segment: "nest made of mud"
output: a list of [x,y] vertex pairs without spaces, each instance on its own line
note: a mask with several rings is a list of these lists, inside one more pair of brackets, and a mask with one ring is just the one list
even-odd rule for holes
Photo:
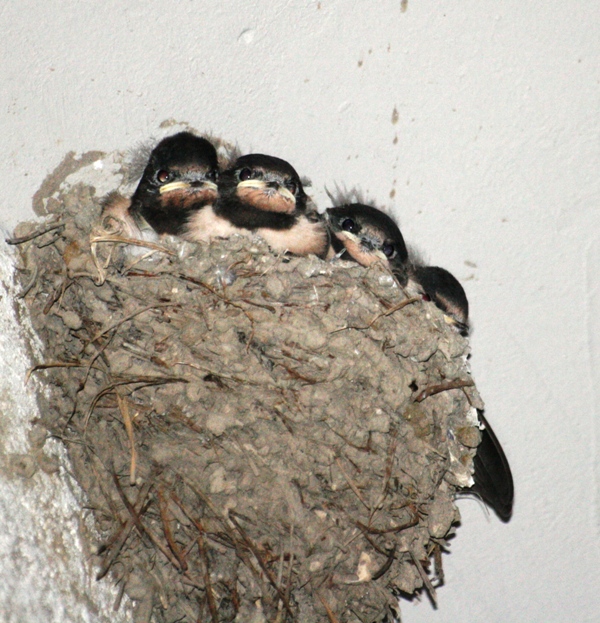
[[425,587],[435,599],[433,560],[438,561],[459,514],[452,500],[457,489],[470,483],[473,449],[480,439],[472,404],[481,406],[466,364],[469,343],[450,329],[434,304],[407,298],[388,273],[348,263],[274,256],[261,241],[238,237],[201,246],[171,241],[133,254],[94,226],[100,212],[92,185],[64,185],[49,203],[50,217],[44,225],[22,224],[17,230],[24,298],[45,348],[45,359],[36,369],[53,390],[44,401],[44,426],[66,443],[76,478],[87,495],[103,542],[97,549],[101,578],[109,572],[137,604],[136,620],[177,621],[376,621],[393,618],[400,593],[411,595]]

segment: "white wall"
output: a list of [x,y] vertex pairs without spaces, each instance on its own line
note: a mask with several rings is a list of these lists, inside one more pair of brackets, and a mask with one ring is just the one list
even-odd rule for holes
[[238,141],[243,150],[262,151],[288,159],[313,180],[316,199],[325,208],[324,185],[356,185],[393,209],[408,240],[464,281],[472,305],[474,374],[487,405],[488,415],[510,458],[516,481],[516,508],[510,525],[502,525],[472,501],[460,502],[464,523],[445,563],[447,586],[439,591],[439,610],[433,613],[428,603],[404,605],[404,623],[471,621],[596,621],[600,617],[598,409],[600,402],[600,211],[600,10],[596,1],[422,1],[373,0],[174,2],[120,1],[86,2],[4,2],[0,10],[1,94],[0,223],[8,229],[30,214],[31,196],[67,151],[124,149],[158,132],[162,121],[174,118]]
[[[109,583],[96,583],[90,555],[90,546],[96,538],[90,511],[83,508],[84,499],[78,487],[70,476],[65,450],[59,442],[45,438],[45,431],[40,427],[32,428],[32,423],[39,415],[33,391],[37,381],[33,377],[26,383],[27,372],[31,365],[23,336],[32,334],[29,323],[20,326],[14,303],[15,294],[21,290],[12,286],[14,264],[12,254],[3,240],[0,247],[0,428],[0,621],[7,623],[124,623],[131,620],[126,598],[118,613],[111,610],[117,599],[117,588]],[[40,354],[35,341],[34,350],[39,361]]]

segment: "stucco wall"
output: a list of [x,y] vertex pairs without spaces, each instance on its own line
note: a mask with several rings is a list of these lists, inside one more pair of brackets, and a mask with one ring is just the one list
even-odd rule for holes
[[[403,605],[404,622],[505,621],[596,621],[600,612],[598,410],[600,402],[600,182],[600,10],[593,0],[529,3],[516,1],[338,1],[118,2],[54,2],[5,2],[0,9],[0,101],[2,105],[0,223],[7,231],[31,213],[31,198],[44,179],[68,151],[125,149],[159,132],[160,123],[172,118],[238,141],[242,150],[264,151],[290,160],[300,172],[312,178],[316,202],[326,207],[325,185],[357,186],[398,215],[406,239],[421,250],[430,262],[445,266],[464,282],[471,304],[474,329],[472,367],[490,419],[513,465],[517,493],[514,517],[507,527],[485,514],[474,500],[459,502],[464,522],[445,562],[447,586],[439,591],[439,610],[434,613],[428,603]],[[4,369],[12,360],[12,349],[0,351]],[[13,568],[0,561],[0,575],[14,574]]]
[[90,548],[94,534],[91,514],[78,487],[69,474],[69,467],[64,449],[58,441],[45,439],[45,430],[31,425],[39,415],[33,392],[36,386],[35,376],[26,381],[31,362],[30,354],[39,359],[38,343],[35,339],[28,342],[32,348],[27,347],[24,340],[32,335],[28,321],[22,324],[14,302],[20,288],[13,288],[13,255],[3,240],[0,244],[0,359],[2,372],[0,376],[0,569],[0,620],[4,623],[123,623],[131,620],[126,598],[118,612],[111,611],[118,598],[117,588],[107,583],[96,583],[90,557]]

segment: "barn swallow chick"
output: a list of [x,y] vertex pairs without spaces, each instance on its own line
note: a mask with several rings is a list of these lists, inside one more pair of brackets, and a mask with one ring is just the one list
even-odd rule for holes
[[258,234],[276,251],[285,251],[302,256],[312,254],[322,257],[327,253],[329,242],[327,228],[317,212],[307,207],[308,200],[297,172],[288,162],[278,158],[262,154],[251,154],[240,157],[230,169],[222,174],[220,185],[220,198],[214,207],[217,217],[224,219],[233,227]]
[[154,242],[158,241],[158,236],[150,226],[141,219],[136,218],[134,214],[130,211],[131,205],[131,199],[121,195],[118,191],[113,191],[106,196],[102,202],[102,212],[101,216],[103,228],[113,233],[129,239],[140,240],[144,240]]
[[423,266],[414,266],[411,271],[411,277],[419,284],[423,291],[425,300],[431,300],[444,314],[444,318],[448,324],[452,326],[463,336],[467,336],[469,330],[468,317],[469,309],[468,300],[461,284],[451,273],[441,267]]
[[160,235],[166,234],[180,236],[187,232],[190,219],[199,211],[215,202],[218,196],[217,178],[218,174],[218,166],[216,150],[210,142],[189,132],[181,132],[164,139],[154,148],[135,193],[132,197],[130,210],[137,218],[141,217]]
[[408,252],[402,235],[396,223],[388,215],[376,208],[364,204],[354,203],[327,209],[326,213],[329,226],[335,240],[342,244],[346,255],[363,266],[369,266],[379,262],[390,269],[402,288],[408,284]]
[[[508,522],[511,517],[514,495],[514,485],[510,466],[502,447],[489,423],[485,418],[482,410],[477,410],[479,422],[485,427],[481,430],[481,440],[473,460],[474,470],[473,475],[474,485],[465,491],[474,492],[492,509],[503,522]],[[430,299],[437,307],[443,311],[446,322],[454,327],[465,337],[468,333],[468,321],[469,305],[464,289],[455,277],[443,268],[418,266],[413,268],[411,276],[421,287],[425,294],[424,298]]]
[[511,519],[514,497],[514,484],[511,469],[502,447],[489,423],[484,416],[483,411],[478,409],[478,419],[485,427],[481,432],[481,440],[473,460],[474,468],[473,478],[475,483],[465,492],[472,492],[479,496],[497,515],[503,522],[507,522]]
[[151,153],[141,179],[133,196],[128,200],[117,194],[109,195],[104,207],[103,216],[115,218],[122,222],[123,233],[133,238],[145,239],[147,230],[151,229],[157,236],[172,235],[187,237],[190,222],[198,212],[211,205],[218,197],[217,177],[218,173],[217,155],[214,146],[207,140],[188,132],[181,132],[161,140]]
[[[373,207],[361,204],[350,204],[326,210],[330,228],[335,238],[343,244],[343,250],[348,257],[365,266],[380,262],[389,267],[402,287],[410,283],[424,294],[424,298],[433,302],[444,312],[448,322],[466,333],[468,326],[468,300],[460,283],[447,271],[438,267],[413,266],[409,263],[407,250],[400,232],[395,222],[382,212]],[[506,522],[511,518],[514,492],[513,479],[509,464],[501,445],[482,412],[478,410],[479,421],[484,427],[481,431],[481,441],[474,458],[474,485],[465,490],[476,494],[493,509],[502,521]]]

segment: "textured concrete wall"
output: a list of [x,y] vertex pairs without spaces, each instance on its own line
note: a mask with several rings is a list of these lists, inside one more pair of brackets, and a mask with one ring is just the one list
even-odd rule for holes
[[[130,620],[126,601],[117,613],[111,611],[117,600],[117,589],[109,583],[96,583],[90,559],[90,549],[93,527],[89,510],[84,510],[82,493],[69,475],[69,468],[62,445],[51,439],[45,439],[45,431],[31,424],[39,415],[34,395],[35,379],[26,380],[31,361],[24,339],[32,335],[29,323],[21,324],[13,302],[19,289],[13,288],[13,256],[3,240],[0,244],[0,359],[2,370],[0,377],[0,525],[0,619],[5,623],[121,623]],[[40,359],[35,339],[32,343],[35,358]]]
[[592,0],[535,3],[468,0],[457,2],[369,0],[181,2],[5,2],[0,9],[2,106],[0,223],[7,229],[31,213],[31,197],[67,151],[124,149],[159,132],[161,122],[174,118],[238,141],[243,150],[256,150],[284,157],[313,180],[316,200],[326,207],[325,185],[355,185],[395,211],[408,241],[420,248],[431,262],[445,266],[463,280],[473,308],[473,372],[487,404],[487,413],[513,464],[517,496],[514,518],[508,527],[485,515],[475,501],[460,502],[464,524],[445,563],[447,586],[439,591],[440,609],[433,613],[428,603],[404,606],[404,621],[596,621],[600,610],[598,411],[600,403],[600,210],[600,129],[600,9]]

